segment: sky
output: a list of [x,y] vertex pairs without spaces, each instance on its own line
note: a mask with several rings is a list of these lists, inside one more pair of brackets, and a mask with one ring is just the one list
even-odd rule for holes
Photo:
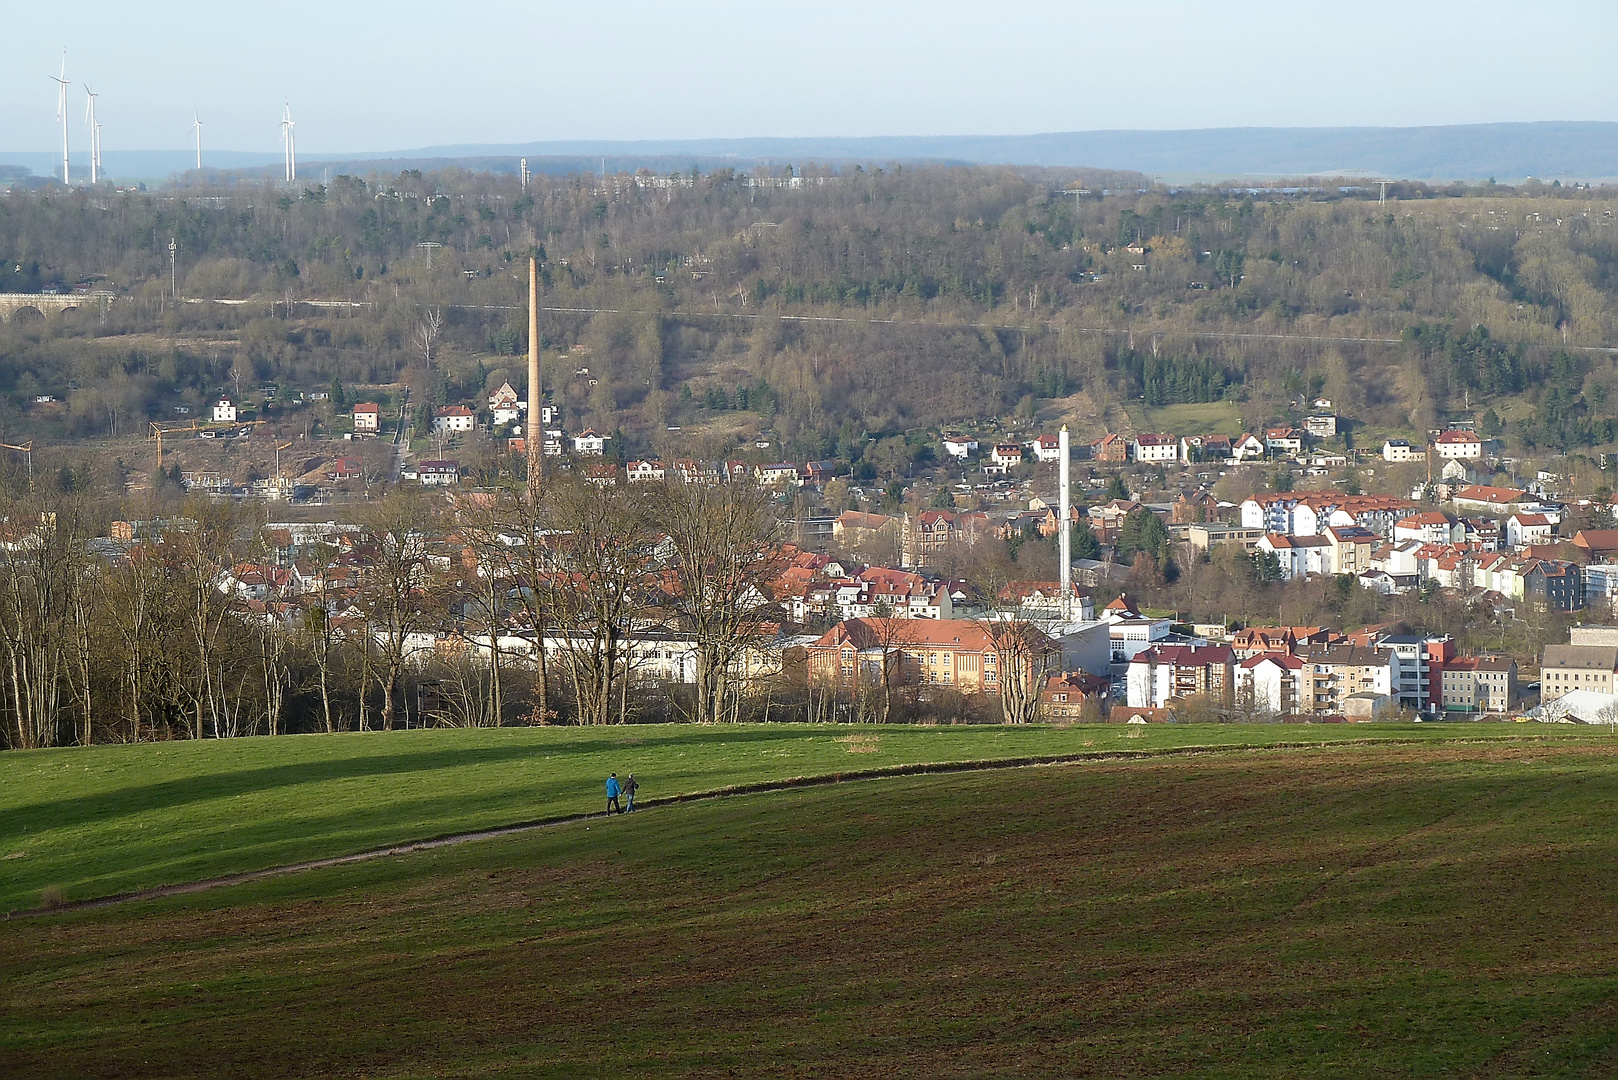
[[794,4],[723,0],[498,3],[391,0],[386,4],[290,0],[265,5],[171,0],[154,6],[87,0],[73,7],[2,0],[0,15],[0,150],[48,151],[60,145],[54,76],[67,49],[72,141],[84,146],[85,84],[96,90],[105,150],[185,149],[196,110],[207,148],[277,153],[283,101],[292,105],[300,154],[403,150],[442,145],[592,139],[981,134],[1248,126],[1396,126],[1542,120],[1618,120],[1618,68],[1609,57],[1618,26],[1615,0],[1278,2],[985,0],[800,0]]

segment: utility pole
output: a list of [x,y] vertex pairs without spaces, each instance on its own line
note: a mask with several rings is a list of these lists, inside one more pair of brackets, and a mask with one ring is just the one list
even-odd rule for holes
[[170,243],[168,246],[171,264],[171,298],[176,304],[178,299],[177,292],[177,279],[176,264],[177,244],[175,238],[171,237]]
[[437,242],[425,241],[415,245],[419,248],[425,249],[427,261],[427,268],[430,273],[432,266],[432,253],[433,249],[443,246]]

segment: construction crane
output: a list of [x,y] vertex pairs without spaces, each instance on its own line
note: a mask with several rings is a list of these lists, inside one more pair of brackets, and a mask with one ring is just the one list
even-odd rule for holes
[[186,421],[170,421],[160,422],[154,421],[150,423],[151,432],[150,437],[156,441],[156,467],[159,475],[163,467],[163,439],[165,434],[181,432],[200,432],[204,430],[229,429],[248,427],[264,423],[264,420],[248,420],[228,422],[218,422],[193,419]]
[[0,448],[17,451],[24,454],[26,460],[29,491],[33,492],[32,458],[31,454],[33,441],[29,440],[26,444],[11,444],[0,442]]

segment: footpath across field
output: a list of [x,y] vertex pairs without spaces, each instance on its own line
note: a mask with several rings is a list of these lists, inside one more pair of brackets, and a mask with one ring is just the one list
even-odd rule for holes
[[641,802],[764,782],[914,765],[1113,752],[1140,753],[1190,747],[1270,746],[1389,739],[1601,738],[1590,730],[1471,723],[1467,725],[1229,725],[962,727],[807,725],[655,725],[596,728],[449,729],[270,737],[0,753],[0,912],[35,908],[45,896],[70,902],[356,852],[466,831],[602,811],[607,773],[637,774]]

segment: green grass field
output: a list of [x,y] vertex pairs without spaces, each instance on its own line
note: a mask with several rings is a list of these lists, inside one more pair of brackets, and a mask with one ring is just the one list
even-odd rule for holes
[[[677,805],[413,855],[279,877],[201,894],[11,921],[0,935],[0,1074],[11,1076],[1078,1076],[1612,1076],[1618,1069],[1618,776],[1610,738],[1355,744],[1146,758],[976,773],[894,778]],[[1026,733],[1028,738],[1100,737],[1103,732]]]
[[1138,402],[1128,403],[1126,409],[1140,432],[1167,432],[1177,434],[1224,434],[1234,437],[1242,433],[1242,404],[1235,402],[1222,402],[1179,404],[1151,407]]
[[637,773],[644,800],[707,791],[740,784],[903,765],[1098,751],[1388,737],[1507,736],[1522,734],[1515,726],[1166,726],[1145,728],[849,727],[778,725],[706,727],[672,725],[611,728],[437,730],[70,748],[0,755],[0,912],[37,906],[47,888],[77,900],[348,853],[479,828],[601,810],[606,773]]

